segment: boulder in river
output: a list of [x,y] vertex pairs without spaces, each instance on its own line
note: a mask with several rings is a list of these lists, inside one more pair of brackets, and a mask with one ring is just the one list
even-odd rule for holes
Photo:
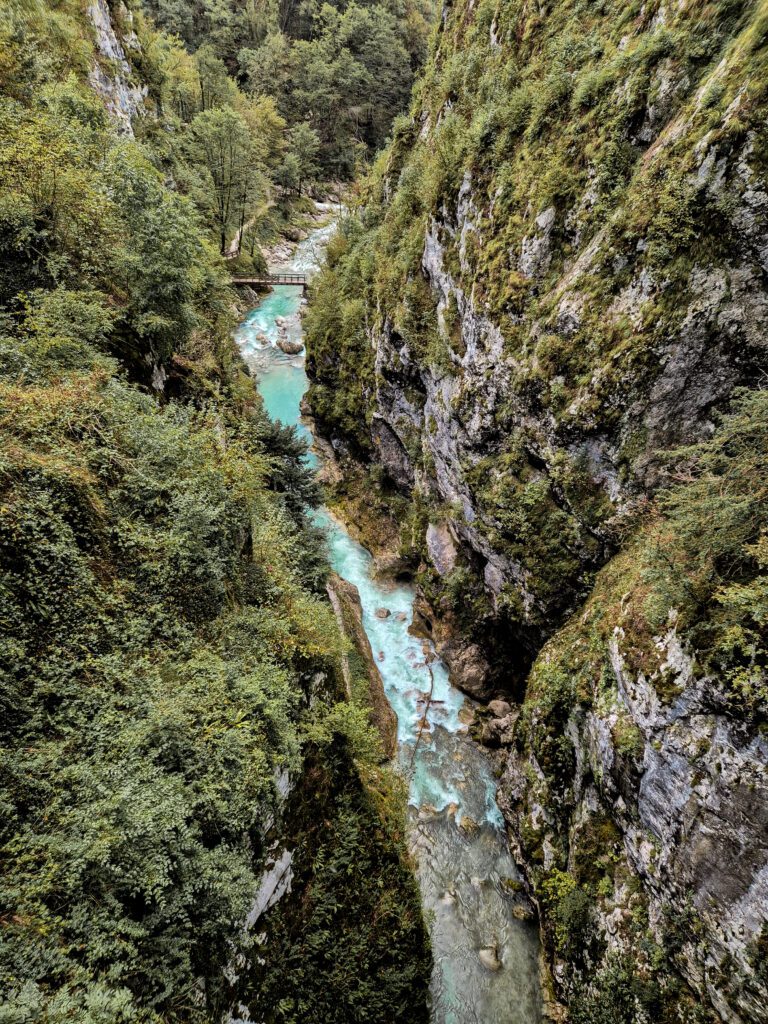
[[277,343],[279,348],[285,353],[291,355],[295,355],[301,353],[303,349],[303,346],[301,342],[286,338],[280,337]]
[[382,620],[386,619],[391,615],[391,611],[384,607],[380,607],[376,609],[375,614],[377,618]]
[[473,708],[469,705],[466,704],[461,707],[458,713],[458,718],[461,723],[465,725],[469,725],[473,723],[475,718],[475,713]]
[[498,957],[497,950],[495,946],[480,948],[479,955],[480,962],[488,969],[495,972],[499,970],[502,966],[501,962]]
[[[464,814],[459,823],[459,827],[464,834],[471,836],[476,834],[480,828],[479,824],[472,818],[468,815]],[[458,784],[457,788],[462,789],[466,789],[466,781],[464,785]]]

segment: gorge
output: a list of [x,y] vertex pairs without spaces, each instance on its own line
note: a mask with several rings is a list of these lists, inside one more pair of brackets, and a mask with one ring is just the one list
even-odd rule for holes
[[[0,7],[0,1024],[768,1024],[768,134],[768,5],[765,0],[384,0],[10,0]],[[249,290],[274,272],[306,274],[310,284]]]

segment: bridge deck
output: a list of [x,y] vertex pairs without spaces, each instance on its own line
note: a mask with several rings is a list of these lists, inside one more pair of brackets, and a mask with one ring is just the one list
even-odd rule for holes
[[306,289],[308,282],[306,274],[279,273],[277,274],[267,274],[247,276],[237,275],[232,277],[232,282],[237,285],[250,285],[273,286],[277,285],[300,286],[304,289]]

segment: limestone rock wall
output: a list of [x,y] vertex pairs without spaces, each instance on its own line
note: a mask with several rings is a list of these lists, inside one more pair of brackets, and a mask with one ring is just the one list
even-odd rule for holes
[[88,16],[93,26],[99,58],[94,62],[90,75],[91,84],[94,90],[103,100],[110,116],[121,134],[133,137],[133,120],[144,114],[148,88],[145,84],[139,84],[129,62],[127,54],[140,49],[140,44],[132,28],[132,16],[124,5],[120,4],[120,23],[128,29],[124,32],[118,30],[107,0],[92,0],[87,9]]

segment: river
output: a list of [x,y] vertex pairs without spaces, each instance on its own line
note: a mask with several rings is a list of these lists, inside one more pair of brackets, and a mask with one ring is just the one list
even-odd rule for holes
[[[415,593],[411,586],[373,580],[371,555],[349,536],[341,524],[322,511],[317,515],[326,532],[331,564],[336,572],[359,588],[363,620],[390,702],[398,717],[398,761],[409,782],[410,837],[434,959],[431,998],[433,1024],[539,1024],[542,1014],[538,967],[538,936],[535,924],[522,919],[524,903],[516,893],[520,876],[509,851],[495,794],[495,780],[486,753],[469,737],[468,724],[473,715],[473,703],[450,684],[446,667],[437,657],[427,666],[421,643],[409,634]],[[280,328],[293,340],[301,340],[301,288],[276,287],[241,323],[236,338],[244,357],[255,372],[266,409],[272,418],[295,426],[304,437],[310,435],[300,416],[300,402],[308,386],[303,356],[287,356],[276,346]],[[314,230],[296,249],[290,261],[277,269],[312,274],[335,227],[332,222]],[[430,667],[433,680],[432,698],[417,742],[431,684]],[[382,620],[374,613],[383,606],[392,613]]]

